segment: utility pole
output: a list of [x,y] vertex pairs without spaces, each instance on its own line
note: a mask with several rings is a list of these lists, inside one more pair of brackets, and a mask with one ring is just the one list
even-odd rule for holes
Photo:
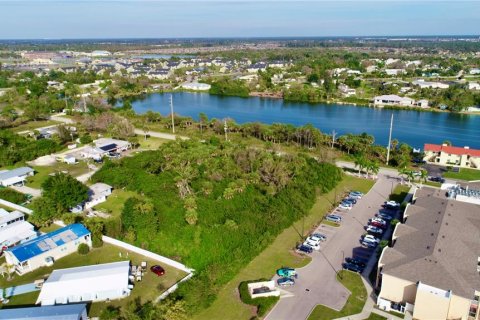
[[226,119],[224,119],[224,127],[225,137],[225,141],[228,141],[228,134],[227,136],[228,128]]
[[173,95],[170,95],[170,107],[171,115],[172,129],[172,133],[175,133],[174,115],[173,106]]
[[332,144],[331,148],[333,149],[334,147],[336,135],[337,134],[335,130],[333,130],[332,133]]
[[391,145],[392,132],[393,126],[393,114],[392,112],[390,125],[389,138],[387,150],[387,154],[386,163],[388,166],[389,161]]

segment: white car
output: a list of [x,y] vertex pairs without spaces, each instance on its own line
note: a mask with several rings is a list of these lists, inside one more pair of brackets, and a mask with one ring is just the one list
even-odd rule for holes
[[338,208],[343,209],[350,210],[352,209],[352,205],[349,205],[345,203],[340,203],[338,207]]
[[319,244],[322,240],[322,239],[313,235],[311,235],[305,240],[312,243]]
[[308,239],[305,241],[304,241],[303,245],[306,246],[311,247],[312,249],[317,251],[320,250],[320,244],[318,243],[308,241]]
[[372,235],[365,235],[363,239],[363,241],[368,242],[378,243],[377,244],[380,242],[380,239],[376,237],[375,237]]
[[375,217],[370,220],[373,222],[375,222],[381,224],[385,226],[387,225],[387,222],[384,220],[380,218],[376,217]]
[[384,231],[381,229],[377,227],[373,226],[368,226],[366,229],[366,231],[372,233],[382,235]]
[[386,206],[394,207],[398,207],[401,205],[395,201],[388,201],[386,202],[385,203]]

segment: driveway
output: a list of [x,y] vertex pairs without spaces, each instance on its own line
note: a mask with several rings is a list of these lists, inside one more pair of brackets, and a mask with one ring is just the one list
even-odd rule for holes
[[[146,133],[152,137],[154,137],[169,140],[176,140],[177,136],[180,139],[184,140],[188,140],[189,138],[187,137],[174,134],[165,133],[152,131],[149,131]],[[136,129],[134,130],[135,134],[143,136],[145,135],[145,132],[143,130],[139,129]]]
[[9,187],[21,193],[26,194],[31,194],[33,198],[42,196],[41,195],[42,191],[41,189],[37,189],[26,186],[11,186]]
[[[299,277],[294,287],[287,289],[293,295],[281,299],[267,316],[266,320],[296,320],[307,319],[314,307],[319,304],[338,310],[342,309],[350,294],[346,288],[336,281],[336,272],[342,269],[341,265],[345,257],[358,257],[367,258],[371,256],[373,252],[360,246],[359,237],[365,233],[364,228],[369,218],[373,216],[388,197],[392,189],[397,183],[397,179],[380,174],[378,180],[369,192],[349,211],[344,211],[340,213],[343,217],[342,225],[338,228],[321,225],[318,231],[327,234],[328,241],[322,244],[322,251],[312,253],[312,262],[305,267],[297,270]],[[387,170],[389,176],[394,173]]]

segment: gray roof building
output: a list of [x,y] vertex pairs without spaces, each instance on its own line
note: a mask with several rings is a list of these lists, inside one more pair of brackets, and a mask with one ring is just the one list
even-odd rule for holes
[[69,305],[43,306],[41,307],[17,308],[13,309],[0,309],[0,319],[19,320],[87,320],[86,304],[71,304]]

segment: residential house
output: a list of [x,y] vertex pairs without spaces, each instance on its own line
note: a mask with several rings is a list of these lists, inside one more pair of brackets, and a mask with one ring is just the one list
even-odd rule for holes
[[189,82],[191,83],[184,83],[181,85],[183,89],[198,91],[206,91],[210,90],[211,86],[210,84],[194,82]]
[[7,187],[19,183],[24,184],[25,180],[30,176],[34,176],[34,171],[32,168],[26,167],[22,167],[10,170],[6,170],[0,171],[0,186]]
[[410,98],[406,97],[402,97],[395,95],[384,95],[380,96],[376,96],[373,101],[375,106],[414,106],[414,100]]
[[424,144],[424,154],[425,152],[424,160],[428,162],[446,166],[457,166],[467,168],[471,168],[480,169],[480,150],[471,149],[467,146],[463,147],[458,147],[450,146],[446,144],[439,145],[433,144]]
[[480,74],[480,68],[474,68],[470,70],[469,73],[471,75],[476,75]]
[[259,71],[264,71],[266,70],[268,66],[267,63],[263,62],[258,62],[256,63],[251,65],[247,67],[247,72],[251,73],[255,73]]
[[127,141],[117,139],[109,138],[101,138],[94,141],[95,146],[103,151],[108,152],[122,152],[127,150],[131,148],[131,143]]
[[48,305],[66,304],[84,302],[93,302],[114,300],[123,298],[129,295],[131,290],[129,286],[130,264],[129,260],[110,263],[84,266],[72,268],[54,270],[42,286],[41,290],[36,303],[43,306]]
[[82,243],[87,244],[90,248],[92,245],[90,231],[81,224],[72,224],[41,236],[5,251],[5,255],[7,263],[14,265],[17,273],[21,275],[50,264],[55,261],[72,253],[77,251],[78,246]]
[[93,207],[98,204],[102,203],[106,201],[108,196],[111,195],[113,187],[107,184],[103,183],[95,183],[89,187],[89,197],[88,201],[84,205],[86,209],[92,208]]
[[349,97],[350,96],[354,96],[356,94],[356,90],[352,88],[351,89],[348,85],[342,84],[341,83],[338,87],[339,91],[345,96]]
[[385,73],[390,76],[394,76],[404,74],[406,73],[406,70],[404,69],[385,69]]
[[468,85],[468,89],[471,90],[480,90],[480,84],[476,82],[469,82]]
[[78,303],[80,304],[75,304],[52,306],[30,307],[8,308],[4,309],[0,309],[0,319],[17,320],[88,320],[86,304]]
[[422,108],[428,108],[429,106],[429,101],[425,99],[420,99],[422,100],[419,100],[415,102],[415,106]]
[[412,85],[417,86],[421,88],[443,89],[445,89],[449,88],[449,84],[438,82],[434,82],[426,81],[422,79],[420,79],[418,80],[412,81]]
[[0,248],[9,247],[26,242],[37,237],[37,233],[33,225],[26,221],[23,213],[16,210],[12,212],[9,212],[1,208],[0,209]]
[[418,319],[433,319],[437,320],[448,319],[479,319],[480,283],[479,273],[480,269],[480,206],[447,198],[444,191],[437,188],[424,187],[415,191],[412,204],[407,205],[404,215],[404,223],[397,224],[392,235],[392,246],[383,248],[378,264],[377,284],[380,289],[376,303],[380,309],[388,311],[395,310],[402,313],[410,313],[409,318]]

